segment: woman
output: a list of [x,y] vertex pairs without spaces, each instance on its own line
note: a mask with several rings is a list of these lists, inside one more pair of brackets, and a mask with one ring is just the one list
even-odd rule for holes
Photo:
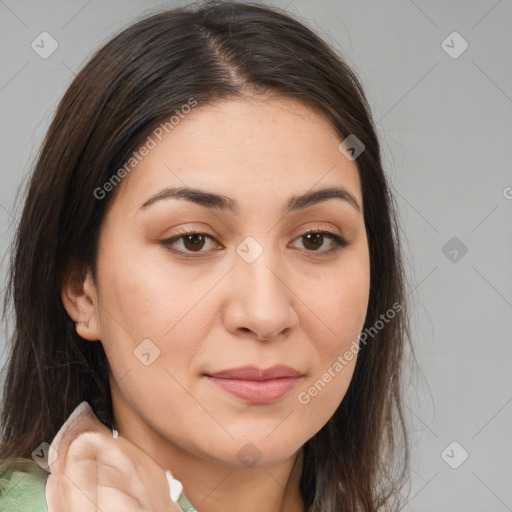
[[97,52],[68,88],[50,127],[30,183],[16,239],[7,300],[14,300],[16,324],[4,390],[0,460],[3,464],[3,504],[17,501],[21,510],[147,510],[314,512],[399,510],[399,490],[407,478],[408,450],[401,405],[400,379],[404,346],[409,337],[399,239],[392,199],[381,165],[379,145],[362,86],[343,60],[304,25],[278,9],[255,4],[212,2],[160,12],[127,28]]

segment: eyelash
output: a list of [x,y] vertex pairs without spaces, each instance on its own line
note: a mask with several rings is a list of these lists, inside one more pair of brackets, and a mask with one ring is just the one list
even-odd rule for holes
[[[191,230],[189,231],[185,231],[178,235],[162,241],[160,243],[165,249],[176,254],[182,255],[186,255],[186,257],[200,257],[205,251],[197,251],[197,252],[186,250],[177,250],[171,248],[172,244],[189,235],[201,235],[215,241],[214,237],[211,236],[206,233]],[[322,234],[334,242],[334,247],[326,251],[314,250],[306,250],[306,252],[313,253],[318,253],[324,255],[330,255],[338,252],[350,244],[343,238],[329,231],[323,230],[311,230],[304,233],[294,240],[297,240],[311,234]]]

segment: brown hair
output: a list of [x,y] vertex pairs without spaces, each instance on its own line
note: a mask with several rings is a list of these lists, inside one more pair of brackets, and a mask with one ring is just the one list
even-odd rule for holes
[[[366,146],[356,161],[360,176],[370,255],[370,293],[365,328],[377,331],[362,343],[350,386],[342,402],[325,426],[304,445],[304,462],[300,488],[308,512],[399,510],[400,489],[408,478],[409,449],[401,401],[403,354],[409,335],[397,215],[382,167],[379,144],[369,106],[360,82],[342,58],[304,24],[278,8],[253,3],[207,2],[160,12],[134,23],[97,51],[72,82],[57,109],[31,177],[14,244],[3,316],[13,302],[16,323],[11,342],[4,389],[1,427],[0,461],[5,466],[18,458],[28,458],[41,441],[50,441],[74,408],[86,399],[102,422],[110,428],[112,420],[107,360],[100,341],[85,343],[79,336],[61,301],[61,282],[70,262],[78,262],[94,271],[100,226],[114,192],[99,201],[93,193],[118,171],[156,126],[193,97],[200,105],[260,92],[296,99],[327,117],[342,140],[352,133]],[[397,313],[379,329],[373,327],[389,309]]]

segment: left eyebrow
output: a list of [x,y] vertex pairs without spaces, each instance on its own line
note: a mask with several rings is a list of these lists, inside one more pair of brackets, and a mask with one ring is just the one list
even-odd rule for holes
[[[156,202],[161,200],[172,199],[183,199],[207,208],[223,210],[238,214],[240,210],[238,202],[230,197],[194,188],[184,187],[178,187],[174,188],[166,188],[148,199],[141,205],[140,210],[145,209]],[[351,205],[358,213],[362,213],[361,209],[355,197],[345,189],[338,187],[329,187],[313,191],[310,191],[298,196],[295,195],[291,196],[282,209],[281,214],[285,215],[291,212],[306,208],[331,199],[339,199]]]

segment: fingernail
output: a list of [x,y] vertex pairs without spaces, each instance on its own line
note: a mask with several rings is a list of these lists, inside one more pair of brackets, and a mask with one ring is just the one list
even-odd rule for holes
[[170,492],[170,496],[173,502],[177,502],[183,490],[183,486],[181,482],[173,477],[172,472],[168,469],[165,473],[169,484]]

